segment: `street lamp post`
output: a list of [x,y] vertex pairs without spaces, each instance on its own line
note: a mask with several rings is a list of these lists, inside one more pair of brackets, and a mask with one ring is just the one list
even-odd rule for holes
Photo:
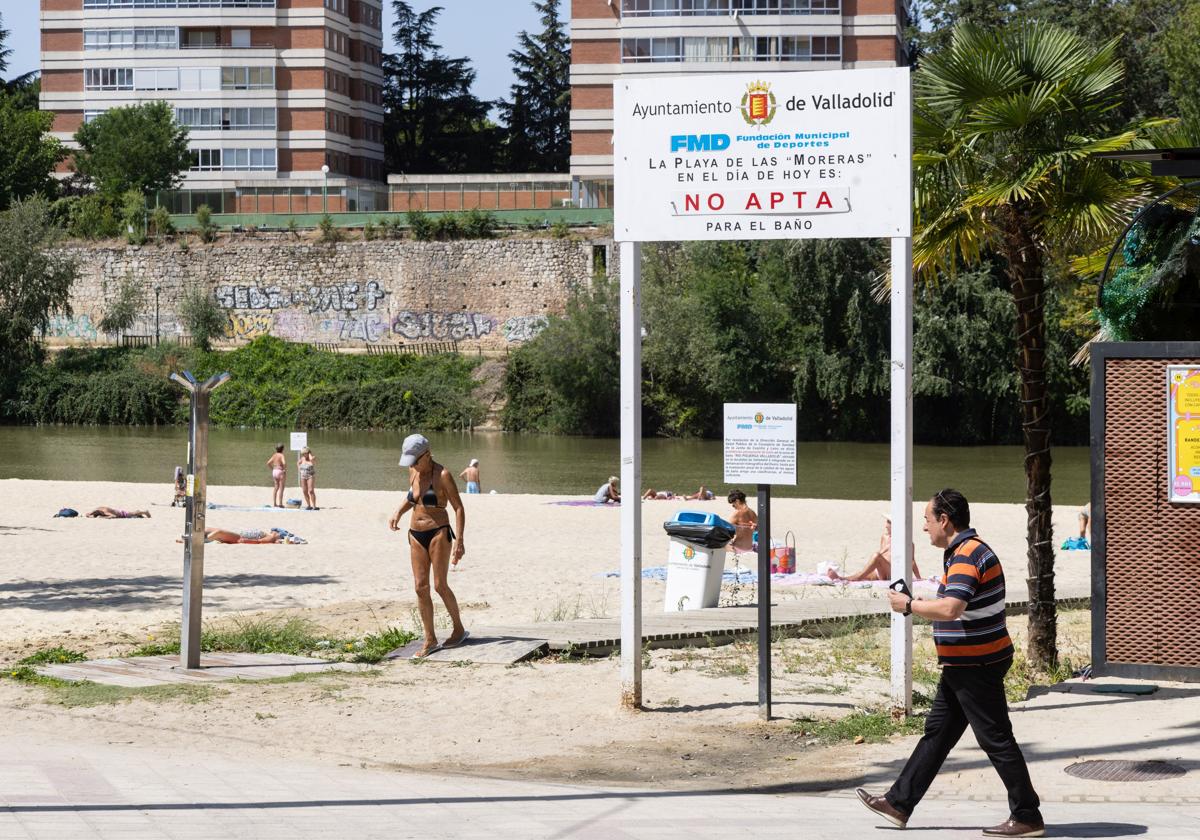
[[159,304],[161,288],[161,285],[155,285],[154,289],[155,299],[155,346],[158,346],[160,342],[160,320],[159,316],[160,312]]
[[321,169],[323,176],[323,213],[328,214],[327,192],[328,176],[330,169],[329,164],[324,164]]

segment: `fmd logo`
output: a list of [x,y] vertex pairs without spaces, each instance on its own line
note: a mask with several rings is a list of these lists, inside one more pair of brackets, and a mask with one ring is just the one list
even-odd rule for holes
[[680,151],[697,152],[703,152],[722,151],[728,149],[731,141],[728,134],[703,134],[701,135],[671,135],[671,152],[675,153]]

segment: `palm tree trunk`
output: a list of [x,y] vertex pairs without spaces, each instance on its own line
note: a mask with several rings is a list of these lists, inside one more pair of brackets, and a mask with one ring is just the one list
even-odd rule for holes
[[1005,221],[1004,252],[1007,262],[1006,272],[1015,304],[1018,347],[1018,366],[1021,383],[1021,416],[1025,455],[1027,530],[1027,578],[1029,605],[1027,657],[1034,666],[1044,670],[1057,664],[1056,615],[1051,490],[1051,424],[1046,376],[1046,353],[1044,256],[1030,234],[1034,223],[1017,212],[1011,212]]

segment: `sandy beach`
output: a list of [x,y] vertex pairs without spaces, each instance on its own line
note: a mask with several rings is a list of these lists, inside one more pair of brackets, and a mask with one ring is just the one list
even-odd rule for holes
[[[229,683],[192,696],[142,697],[96,706],[65,707],[41,687],[0,680],[0,703],[13,727],[52,727],[56,734],[146,745],[170,742],[186,750],[304,757],[333,763],[560,779],[706,784],[790,778],[803,748],[808,779],[836,779],[858,771],[860,759],[837,749],[810,748],[789,726],[794,717],[831,717],[887,703],[886,635],[796,639],[774,646],[776,721],[765,725],[756,719],[753,642],[706,650],[660,650],[646,655],[645,714],[632,715],[619,709],[619,660],[547,660],[516,666],[396,662],[361,674],[325,675],[299,683]],[[92,656],[124,654],[180,618],[183,511],[169,507],[171,488],[158,485],[0,480],[0,544],[7,574],[0,586],[0,655],[6,663],[57,643]],[[404,537],[386,528],[400,494],[318,488],[320,512],[209,510],[209,524],[231,528],[280,526],[309,540],[307,545],[209,545],[206,551],[205,618],[295,613],[351,638],[389,626],[417,629]],[[559,505],[561,497],[467,496],[466,557],[452,580],[469,626],[619,614],[619,578],[603,576],[618,568],[618,509]],[[779,500],[772,507],[777,528],[795,532],[800,571],[813,571],[820,560],[855,568],[877,547],[886,502]],[[1014,590],[1022,589],[1025,515],[1019,505],[978,505],[975,522],[1007,563]],[[682,507],[726,513],[724,500],[700,503],[648,502],[644,505],[644,565],[664,565],[668,541],[660,523]],[[151,520],[54,519],[52,514],[66,505],[84,512],[99,504],[152,511]],[[778,586],[774,598],[882,598],[882,589],[850,590],[835,586]],[[212,487],[211,502],[249,506],[269,500],[270,488]],[[1059,581],[1086,582],[1088,553],[1059,553]],[[1059,624],[1064,646],[1073,638],[1075,658],[1085,656],[1086,613]],[[661,611],[664,583],[645,581],[645,610]],[[937,569],[939,554],[920,538],[916,552],[923,572]],[[1073,532],[1076,510],[1064,508],[1056,517],[1059,539]],[[725,587],[721,603],[753,598],[752,587],[736,593]],[[918,649],[929,662],[927,628],[917,627]],[[1019,644],[1025,621],[1012,620]]]
[[[0,644],[11,647],[65,634],[115,641],[138,641],[179,617],[183,510],[169,507],[171,488],[150,484],[0,480],[0,540],[8,571],[0,588]],[[303,610],[331,629],[373,631],[372,622],[413,627],[411,581],[405,534],[389,531],[386,520],[399,502],[400,494],[318,488],[321,511],[270,511],[208,510],[208,525],[235,529],[282,527],[308,540],[308,545],[209,545],[206,550],[205,617],[276,610]],[[469,624],[529,623],[554,617],[599,617],[619,614],[619,577],[603,577],[619,568],[618,508],[561,506],[562,497],[486,495],[464,497],[467,513],[466,556],[451,580]],[[785,499],[773,501],[774,533],[794,532],[800,572],[813,572],[820,561],[838,563],[843,571],[859,569],[877,546],[887,502]],[[1006,563],[1011,588],[1023,586],[1025,512],[1020,505],[973,505],[974,523]],[[668,541],[661,522],[683,508],[728,514],[727,502],[645,502],[643,508],[643,562],[645,567],[665,565]],[[55,519],[52,515],[64,506],[85,512],[98,505],[151,511],[149,520]],[[210,487],[211,504],[255,507],[270,500],[270,488]],[[880,590],[777,586],[775,597],[881,597]],[[1087,581],[1087,552],[1059,552],[1059,583]],[[916,556],[923,574],[936,574],[941,558],[918,531]],[[1056,542],[1074,533],[1076,510],[1056,510]],[[661,611],[664,583],[647,580],[644,591],[646,611]],[[913,506],[919,529],[920,505]]]

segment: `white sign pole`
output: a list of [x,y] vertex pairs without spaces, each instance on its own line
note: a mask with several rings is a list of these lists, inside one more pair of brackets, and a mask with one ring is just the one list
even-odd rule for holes
[[[901,577],[912,590],[913,533],[912,498],[912,370],[912,239],[907,237],[891,238],[891,328],[890,403],[891,409],[890,478],[893,578]],[[908,715],[911,711],[912,673],[912,618],[896,612],[891,612],[891,695],[893,712]]]
[[621,506],[621,704],[635,710],[642,705],[641,649],[642,645],[641,471],[642,434],[641,413],[641,250],[638,242],[620,242],[620,318]]

